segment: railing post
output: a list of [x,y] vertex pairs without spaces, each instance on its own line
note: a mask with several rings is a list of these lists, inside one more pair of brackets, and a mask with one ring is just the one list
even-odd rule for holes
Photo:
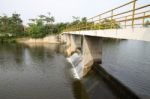
[[135,12],[136,0],[133,0],[133,6],[132,19],[132,28],[134,28],[134,20]]
[[93,28],[94,30],[95,25],[93,17],[92,19],[93,24]]
[[100,23],[101,25],[101,16],[99,14],[99,30],[101,28]]
[[112,10],[111,13],[111,30],[113,27],[112,23],[113,21],[113,11],[115,10]]
[[126,24],[127,16],[125,16],[125,27],[126,29]]
[[78,24],[76,24],[76,30],[74,31],[78,31]]
[[92,21],[91,26],[91,31],[93,27],[93,17],[92,19],[91,23]]
[[85,30],[89,30],[87,28],[87,22],[86,20],[85,26]]
[[145,24],[145,12],[142,14],[144,14],[143,17],[143,21],[142,19],[143,23],[142,21],[143,28]]
[[78,31],[80,31],[80,23],[76,24],[78,25]]

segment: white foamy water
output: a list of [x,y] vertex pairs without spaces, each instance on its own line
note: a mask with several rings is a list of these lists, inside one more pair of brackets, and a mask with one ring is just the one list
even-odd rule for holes
[[83,68],[82,59],[82,55],[80,54],[74,53],[73,55],[66,59],[71,63],[72,67],[72,71],[74,78],[79,79],[83,76]]

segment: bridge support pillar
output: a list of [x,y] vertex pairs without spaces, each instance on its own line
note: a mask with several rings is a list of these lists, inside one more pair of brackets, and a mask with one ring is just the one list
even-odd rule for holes
[[66,43],[67,41],[67,35],[65,34],[63,35],[59,35],[59,41],[62,43]]
[[100,37],[84,36],[72,34],[67,34],[66,37],[66,43],[67,47],[66,50],[67,56],[70,56],[75,52],[81,51],[82,55],[82,62],[81,60],[82,68],[82,75],[81,77],[85,76],[91,69],[94,64],[96,63],[100,64],[102,61],[102,38]]
[[75,35],[69,35],[69,33],[66,37],[67,39],[66,46],[67,44],[67,49],[66,50],[67,56],[70,56],[72,53],[77,51],[77,49],[81,49],[81,36]]
[[86,36],[84,36],[83,41],[83,67],[84,65],[83,70],[83,76],[85,76],[89,71],[92,67],[92,65],[96,63],[100,64],[102,61],[102,38],[98,37]]

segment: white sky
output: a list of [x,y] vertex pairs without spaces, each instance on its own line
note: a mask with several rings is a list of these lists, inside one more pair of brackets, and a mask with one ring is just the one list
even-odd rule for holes
[[[28,19],[32,18],[36,18],[38,15],[43,14],[47,14],[47,12],[51,12],[51,13],[55,18],[56,22],[65,22],[72,21],[72,16],[76,16],[83,17],[85,16],[89,18],[89,17],[94,16],[100,13],[105,11],[123,4],[124,3],[131,1],[132,0],[0,0],[0,15],[1,17],[4,13],[5,14],[9,16],[13,13],[15,12],[21,14],[21,18],[23,19],[25,25],[28,21],[29,23]],[[138,5],[150,4],[150,0],[138,0]]]

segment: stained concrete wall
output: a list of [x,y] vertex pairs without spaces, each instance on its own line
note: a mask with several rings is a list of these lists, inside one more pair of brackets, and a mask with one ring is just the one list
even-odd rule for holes
[[70,56],[72,52],[71,48],[72,50],[71,45],[71,35],[69,34],[65,34],[66,40],[66,55],[69,56]]
[[98,37],[84,36],[83,41],[83,63],[84,69],[83,73],[85,73],[82,75],[86,75],[90,69],[91,69],[93,64],[95,63],[99,63],[99,65],[102,61],[102,38]]
[[69,57],[72,53],[77,51],[77,49],[81,48],[81,36],[79,35],[74,35],[67,34],[65,35],[66,41],[67,48],[66,46],[67,57],[68,55]]

